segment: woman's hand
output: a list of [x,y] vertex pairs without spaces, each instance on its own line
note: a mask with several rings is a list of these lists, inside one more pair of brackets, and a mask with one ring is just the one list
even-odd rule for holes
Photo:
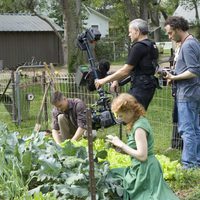
[[124,144],[117,136],[107,135],[106,137],[106,141],[111,143],[117,147],[121,148],[122,149],[124,145]]

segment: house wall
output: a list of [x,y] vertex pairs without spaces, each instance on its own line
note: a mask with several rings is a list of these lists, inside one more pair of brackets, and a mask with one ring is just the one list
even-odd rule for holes
[[84,26],[87,28],[89,28],[93,25],[97,25],[98,27],[99,32],[100,30],[101,36],[102,37],[104,37],[109,34],[109,24],[108,20],[104,19],[104,18],[99,16],[92,13],[88,16],[88,19],[84,21],[86,22],[84,23],[88,23]]
[[[188,7],[183,5],[179,5],[175,11],[173,15],[176,16],[181,16],[185,18],[189,23],[194,23],[196,20],[195,13],[195,9],[193,8],[194,9],[189,9]],[[198,13],[200,13],[200,6],[198,6]]]
[[40,62],[44,63],[42,62],[53,63],[62,63],[62,53],[61,46],[57,37],[53,32],[0,32],[0,42],[1,46],[0,51],[0,60],[3,61],[3,67],[6,68],[12,68],[16,66],[32,60],[32,57],[34,57],[36,62],[42,61]]

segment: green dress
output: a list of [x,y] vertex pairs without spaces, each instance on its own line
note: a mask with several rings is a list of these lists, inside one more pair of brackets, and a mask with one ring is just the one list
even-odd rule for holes
[[177,200],[179,199],[172,191],[164,180],[162,170],[160,164],[154,155],[153,150],[153,146],[154,142],[153,137],[152,130],[148,121],[145,117],[140,117],[134,124],[132,129],[129,135],[128,134],[128,139],[127,144],[132,148],[136,149],[135,134],[135,130],[139,127],[143,129],[147,132],[148,154],[148,158],[144,163],[132,157],[132,165],[126,168],[122,168],[112,169],[112,177],[114,177],[121,181],[123,189],[124,187],[123,194],[123,200]]

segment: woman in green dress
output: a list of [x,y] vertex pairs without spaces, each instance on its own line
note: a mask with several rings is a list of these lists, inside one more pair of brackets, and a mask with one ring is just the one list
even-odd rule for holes
[[177,200],[179,199],[172,191],[164,180],[162,170],[160,165],[153,152],[153,133],[150,125],[148,121],[145,117],[145,112],[144,108],[140,105],[132,95],[126,93],[122,93],[117,97],[113,100],[111,107],[112,111],[116,114],[117,118],[119,118],[127,125],[127,129],[129,132],[127,141],[127,145],[116,136],[108,135],[106,140],[111,143],[116,147],[125,153],[131,156],[132,161],[132,165],[126,168],[122,168],[112,169],[111,176],[114,177],[117,182],[120,182],[123,188],[123,200]]

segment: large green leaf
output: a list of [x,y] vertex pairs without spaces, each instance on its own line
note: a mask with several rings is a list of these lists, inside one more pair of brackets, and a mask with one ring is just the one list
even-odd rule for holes
[[102,150],[102,151],[97,152],[96,157],[101,159],[105,159],[107,156],[108,155],[106,150]]
[[84,163],[85,163],[85,160],[72,156],[70,156],[66,157],[63,161],[63,166],[67,168],[72,169],[79,166],[79,164]]
[[62,154],[66,156],[75,156],[77,151],[78,147],[75,147],[73,143],[71,141],[67,141],[65,144],[65,146],[63,148]]
[[73,185],[77,183],[85,184],[83,183],[86,182],[85,179],[86,178],[84,174],[70,173],[68,177],[67,179],[66,177],[65,183],[67,183],[69,185]]
[[72,185],[70,188],[70,192],[73,196],[78,197],[87,197],[88,195],[88,187],[85,185],[86,186],[82,185],[83,186]]
[[52,176],[58,176],[62,168],[62,166],[60,162],[59,162],[55,159],[51,157],[50,158],[45,155],[41,155],[38,159],[40,164],[41,164],[40,170],[42,171],[40,173],[48,174]]

